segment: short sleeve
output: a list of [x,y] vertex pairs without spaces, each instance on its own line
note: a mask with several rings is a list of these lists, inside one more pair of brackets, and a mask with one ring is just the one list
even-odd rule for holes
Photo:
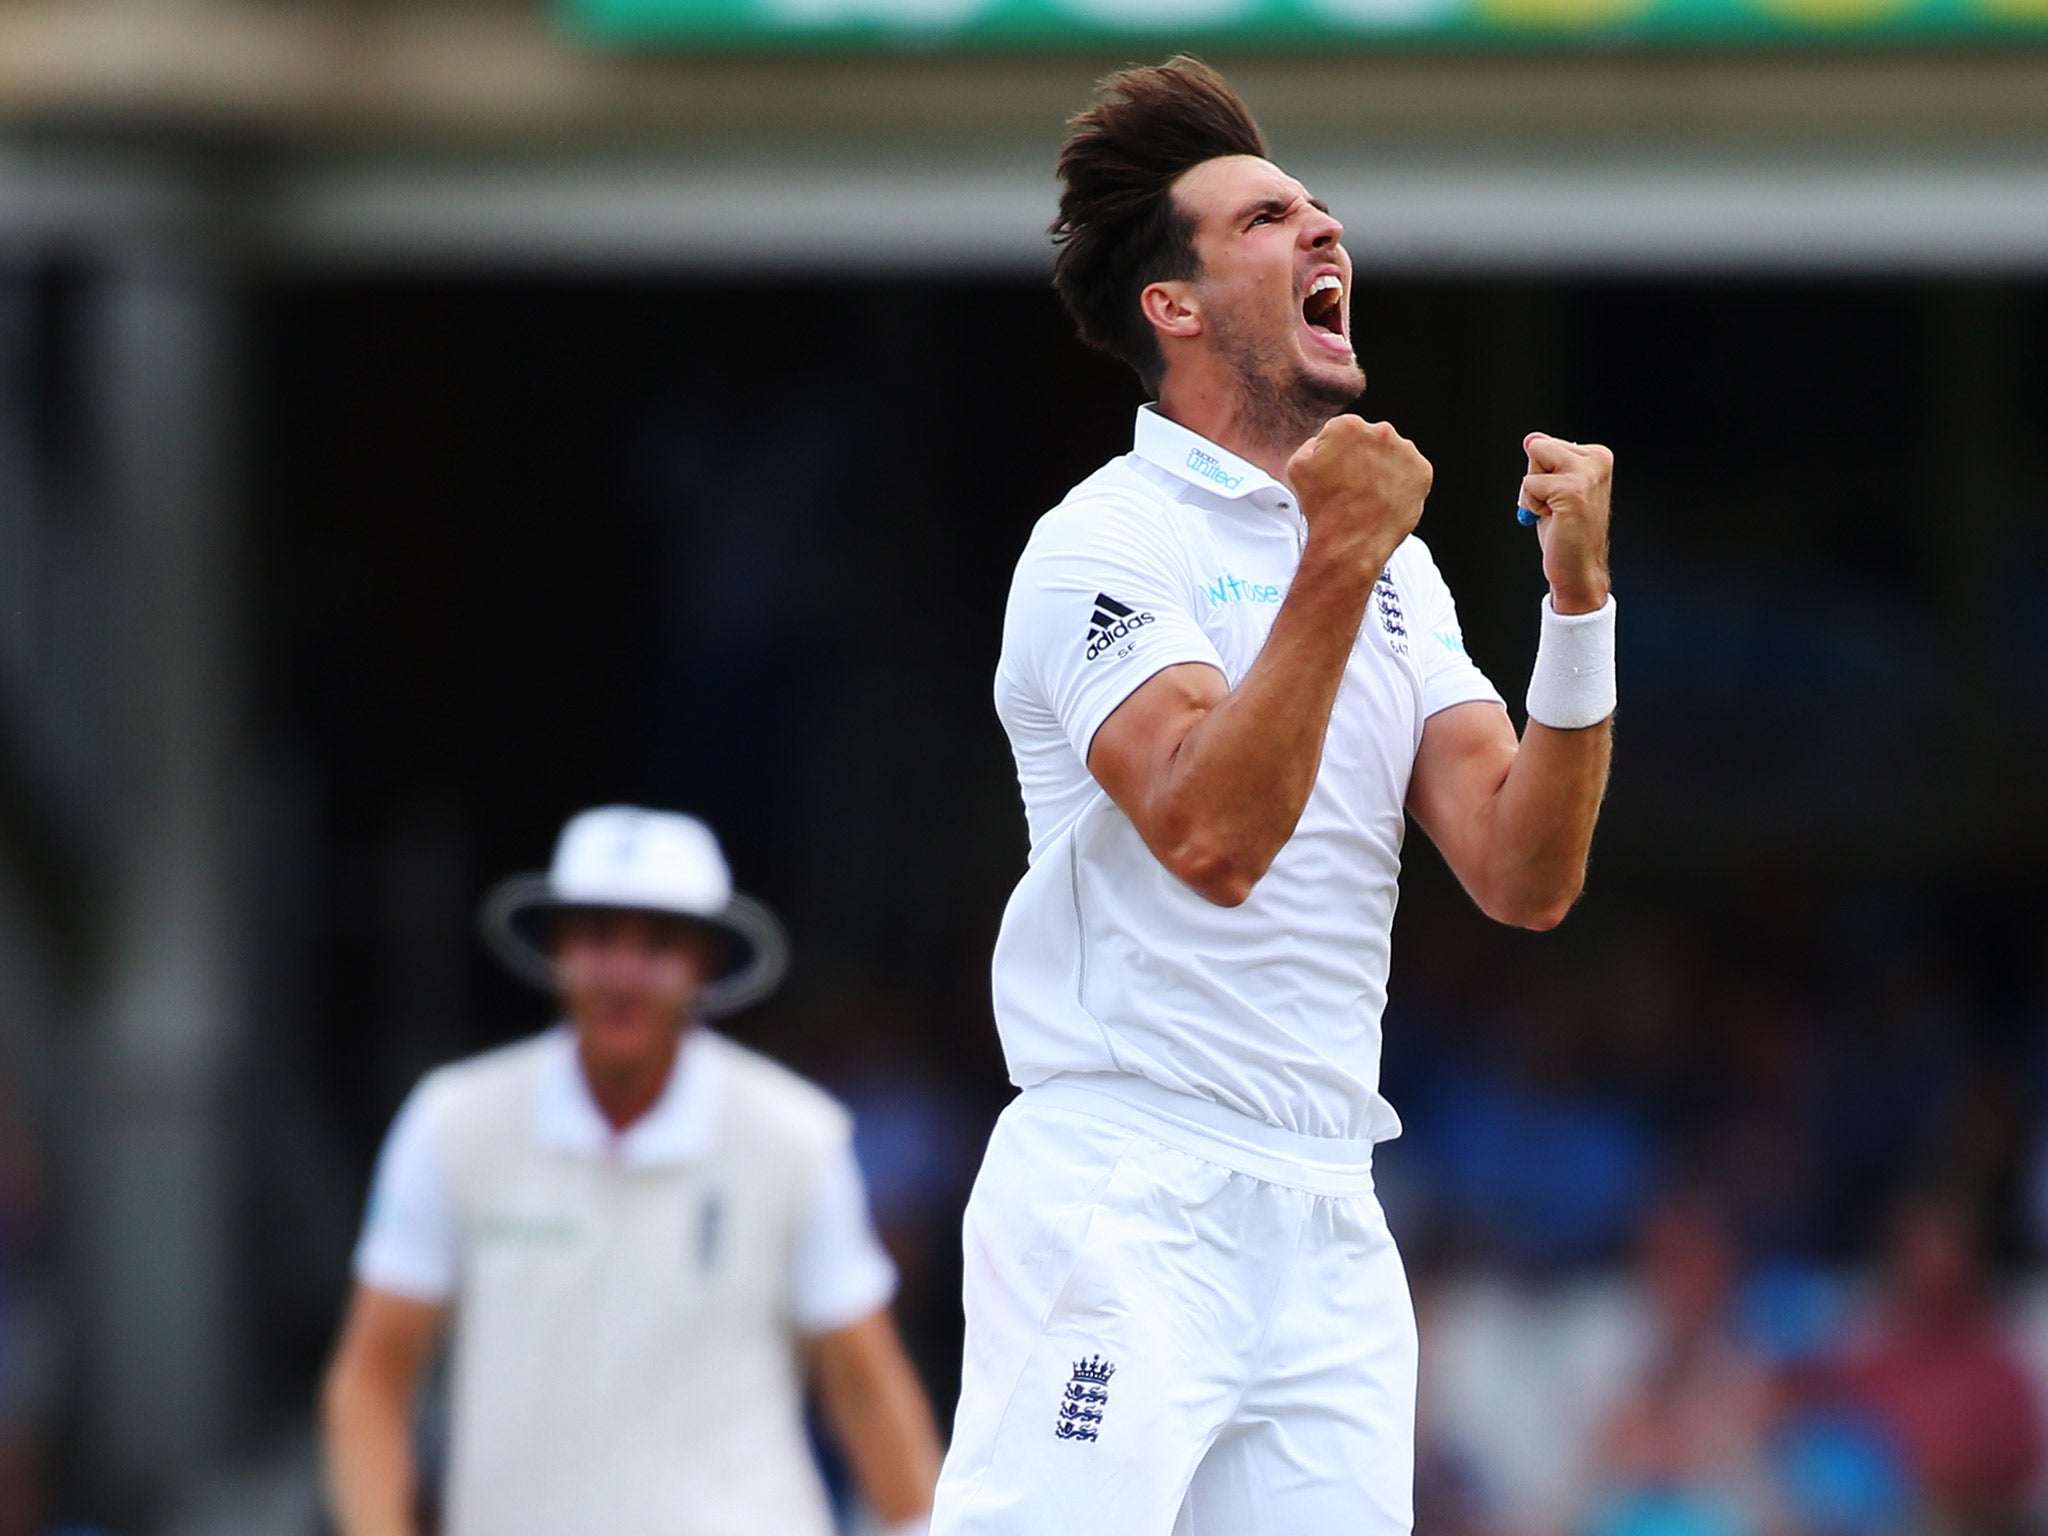
[[1224,670],[1222,658],[1196,616],[1195,593],[1164,517],[1113,497],[1087,497],[1068,502],[1042,520],[1017,569],[1006,620],[1005,662],[1016,675],[1029,679],[1084,764],[1096,732],[1120,704],[1154,675],[1175,664],[1199,662]]
[[823,1165],[792,1249],[789,1282],[792,1320],[800,1333],[811,1335],[829,1333],[857,1321],[889,1303],[895,1293],[897,1274],[870,1221],[863,1181],[850,1145],[842,1145]]
[[1455,602],[1425,543],[1411,536],[1401,551],[1406,569],[1397,573],[1397,581],[1406,586],[1409,612],[1417,618],[1413,656],[1421,676],[1424,718],[1458,704],[1479,701],[1504,703],[1501,696],[1467,652]]
[[411,1093],[395,1118],[381,1152],[373,1179],[364,1227],[354,1254],[355,1279],[366,1285],[423,1302],[448,1302],[455,1296],[459,1274],[459,1227],[435,1140],[425,1085]]

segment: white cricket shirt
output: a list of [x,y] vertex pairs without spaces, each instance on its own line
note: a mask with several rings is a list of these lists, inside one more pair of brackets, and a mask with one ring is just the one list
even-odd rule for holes
[[1012,1080],[1027,1087],[1063,1074],[1093,1074],[1096,1088],[1138,1079],[1304,1135],[1381,1141],[1399,1133],[1399,1121],[1378,1091],[1383,1010],[1409,780],[1426,718],[1452,705],[1501,697],[1466,654],[1453,600],[1425,545],[1411,536],[1395,552],[1374,591],[1335,704],[1315,785],[1294,834],[1241,907],[1217,907],[1169,874],[1086,768],[1088,748],[1104,720],[1146,680],[1175,663],[1205,662],[1235,687],[1256,659],[1299,563],[1307,529],[1290,490],[1262,471],[1146,406],[1138,414],[1134,448],[1085,480],[1038,523],[1014,574],[995,686],[996,706],[1014,752],[1031,838],[1030,865],[1008,904],[993,961],[995,1011]]
[[890,1300],[896,1276],[868,1221],[845,1109],[785,1069],[699,1026],[691,1029],[661,1100],[622,1135],[613,1132],[591,1098],[566,1028],[430,1073],[400,1111],[381,1157],[354,1270],[365,1285],[455,1307],[448,1530],[459,1536],[753,1536],[761,1530],[827,1536],[832,1524],[804,1436],[800,1339],[854,1322]]

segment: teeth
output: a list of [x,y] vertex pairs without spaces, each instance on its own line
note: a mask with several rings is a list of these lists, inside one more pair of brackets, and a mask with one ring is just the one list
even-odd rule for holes
[[1341,280],[1334,274],[1324,274],[1313,283],[1309,291],[1309,297],[1332,289],[1341,291],[1342,285]]

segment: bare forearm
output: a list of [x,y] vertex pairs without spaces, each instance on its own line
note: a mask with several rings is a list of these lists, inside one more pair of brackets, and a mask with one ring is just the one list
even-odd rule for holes
[[1501,920],[1532,928],[1550,928],[1560,922],[1581,893],[1594,828],[1607,783],[1612,747],[1612,720],[1582,729],[1560,731],[1531,720],[1491,807],[1487,841],[1487,909]]
[[929,1512],[940,1464],[936,1432],[921,1397],[910,1399],[897,1394],[884,1394],[869,1404],[866,1417],[842,1425],[840,1432],[866,1502],[878,1519],[889,1526]]
[[1522,483],[1520,505],[1539,514],[1538,537],[1551,590],[1529,692],[1530,723],[1519,738],[1504,706],[1476,701],[1446,707],[1427,719],[1409,787],[1409,808],[1481,909],[1498,921],[1539,930],[1556,926],[1583,891],[1590,842],[1609,773],[1614,706],[1614,612],[1606,557],[1612,454],[1601,444],[1579,445],[1532,432],[1524,441],[1531,470]]
[[885,1526],[909,1520],[929,1512],[939,1469],[940,1452],[936,1428],[924,1392],[887,1319],[880,1326],[856,1325],[862,1332],[820,1352],[818,1382],[825,1415],[850,1463],[869,1508]]
[[325,1467],[330,1508],[340,1536],[414,1536],[416,1477],[406,1397],[386,1385],[354,1376],[331,1379],[323,1401]]
[[1288,471],[1308,532],[1299,565],[1259,655],[1233,689],[1213,669],[1195,665],[1167,668],[1124,702],[1099,729],[1089,750],[1089,767],[1168,871],[1213,903],[1241,904],[1292,835],[1316,781],[1331,713],[1375,582],[1420,515],[1433,473],[1418,451],[1389,426],[1345,415],[1334,418],[1288,460]]
[[1188,731],[1157,789],[1152,818],[1168,847],[1160,851],[1167,866],[1213,899],[1241,901],[1291,837],[1313,788],[1334,703],[1365,609],[1371,584],[1337,561],[1305,558],[1260,654],[1237,687]]

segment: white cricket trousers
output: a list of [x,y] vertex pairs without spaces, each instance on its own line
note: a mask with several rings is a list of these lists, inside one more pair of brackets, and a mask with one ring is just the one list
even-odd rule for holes
[[931,1536],[1403,1536],[1411,1530],[1417,1337],[1406,1277],[1371,1183],[1370,1146],[1297,1136],[1135,1079],[1065,1076],[1025,1091],[999,1117],[964,1220],[966,1334],[961,1398],[935,1501]]

